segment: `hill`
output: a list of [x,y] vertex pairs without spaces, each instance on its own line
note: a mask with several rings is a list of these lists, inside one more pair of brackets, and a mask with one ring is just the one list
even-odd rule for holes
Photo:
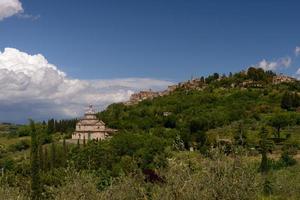
[[[206,78],[200,78],[169,87],[173,89],[150,98],[146,98],[137,104],[119,103],[111,105],[103,112],[99,114],[99,118],[103,119],[109,126],[120,130],[133,131],[139,131],[154,134],[160,137],[173,137],[180,136],[184,143],[186,149],[192,148],[200,148],[203,144],[203,139],[209,145],[215,144],[218,139],[228,139],[232,142],[237,142],[237,135],[241,128],[244,130],[245,142],[253,148],[257,145],[258,137],[258,133],[262,125],[272,125],[271,121],[284,116],[285,120],[282,128],[289,127],[277,138],[275,129],[270,129],[270,138],[278,142],[287,138],[292,141],[300,139],[300,133],[297,128],[300,122],[300,116],[297,110],[299,105],[298,95],[300,84],[297,80],[281,75],[277,76],[271,72],[267,72],[250,68],[247,72],[242,72],[226,77],[215,74]],[[287,109],[284,105],[284,97],[288,95],[294,95],[295,99],[294,108],[291,104]]]
[[[111,128],[118,129],[117,134],[109,140],[97,141],[83,141],[76,144],[68,144],[65,139],[69,137],[77,120],[55,120],[18,127],[14,134],[6,134],[0,137],[0,143],[4,144],[0,155],[0,168],[4,168],[5,173],[0,179],[0,195],[10,200],[20,196],[26,199],[34,192],[42,191],[41,199],[67,199],[71,196],[75,198],[92,199],[228,199],[300,199],[299,161],[300,137],[300,96],[300,83],[295,79],[260,69],[250,68],[248,70],[226,76],[215,73],[210,76],[191,80],[170,87],[165,91],[160,92],[148,91],[134,95],[131,102],[112,104],[104,111],[96,115]],[[36,185],[33,189],[28,186],[30,181]],[[28,145],[29,134],[31,138],[31,149]],[[29,147],[33,156],[29,160]]]

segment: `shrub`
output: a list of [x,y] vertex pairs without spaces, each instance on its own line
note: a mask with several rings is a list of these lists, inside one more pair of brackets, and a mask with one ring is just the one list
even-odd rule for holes
[[286,152],[283,152],[279,161],[279,163],[283,163],[281,164],[286,167],[289,166],[295,165],[297,162],[295,159]]
[[100,194],[97,189],[97,183],[95,177],[92,175],[88,173],[83,171],[79,172],[72,169],[68,169],[66,174],[64,178],[65,178],[64,184],[58,187],[48,187],[48,191],[54,199],[58,200],[75,199],[80,199],[97,200],[101,199]]
[[9,150],[13,152],[26,150],[29,149],[30,145],[30,140],[26,139],[23,139],[21,140],[16,143],[9,146]]

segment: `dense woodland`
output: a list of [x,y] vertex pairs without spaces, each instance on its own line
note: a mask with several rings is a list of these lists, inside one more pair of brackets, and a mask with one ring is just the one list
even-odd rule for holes
[[14,125],[4,124],[0,126],[0,168],[2,172],[0,179],[0,198],[7,199],[300,199],[300,167],[299,163],[300,133],[300,96],[300,83],[296,81],[288,83],[272,84],[275,73],[250,67],[246,72],[224,75],[215,73],[210,76],[201,78],[197,89],[179,88],[170,94],[150,100],[143,101],[136,105],[127,106],[121,103],[111,105],[97,116],[106,123],[108,127],[119,130],[111,139],[102,141],[85,141],[68,142],[77,120],[57,120],[51,119],[47,122],[31,122],[27,125]]

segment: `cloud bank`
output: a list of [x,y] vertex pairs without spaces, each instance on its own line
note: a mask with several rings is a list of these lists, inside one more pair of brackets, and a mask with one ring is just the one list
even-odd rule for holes
[[0,0],[0,21],[4,19],[23,12],[25,10],[23,10],[21,2],[18,0]]
[[64,72],[60,70],[54,65],[49,63],[45,57],[41,54],[31,55],[12,48],[5,48],[3,52],[0,52],[0,121],[24,122],[27,118],[42,119],[47,119],[51,117],[64,118],[77,117],[81,115],[85,107],[89,104],[95,105],[99,110],[104,108],[108,105],[115,102],[120,102],[128,100],[131,94],[137,91],[151,88],[155,90],[160,90],[165,88],[172,83],[168,81],[146,78],[132,78],[105,80],[81,80],[68,77]]

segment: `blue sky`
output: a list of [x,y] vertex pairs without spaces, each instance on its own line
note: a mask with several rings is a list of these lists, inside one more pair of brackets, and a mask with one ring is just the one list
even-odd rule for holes
[[[0,22],[0,49],[7,47],[12,47],[31,54],[41,53],[52,63],[56,65],[71,77],[87,79],[104,79],[130,77],[148,77],[178,81],[185,80],[193,76],[206,75],[213,72],[221,72],[237,71],[259,62],[263,59],[274,60],[286,56],[293,56],[295,47],[300,45],[300,28],[299,24],[300,14],[300,1],[293,0],[281,1],[267,0],[237,1],[205,0],[118,0],[87,0],[83,1],[75,0],[42,0],[21,0],[25,14],[40,17],[35,20],[14,16]],[[300,66],[299,60],[294,59],[292,65],[283,72],[293,74]]]
[[171,84],[198,76],[207,75],[215,72],[222,73],[236,72],[252,66],[270,69],[300,78],[300,69],[297,76],[296,72],[300,67],[300,0],[294,0],[146,0],[10,0],[0,0],[0,121],[25,122],[29,117],[38,120],[53,118],[64,118],[79,117],[87,104],[94,104],[98,110],[104,109],[110,103],[127,101],[132,93],[150,88],[158,90],[162,90]]

